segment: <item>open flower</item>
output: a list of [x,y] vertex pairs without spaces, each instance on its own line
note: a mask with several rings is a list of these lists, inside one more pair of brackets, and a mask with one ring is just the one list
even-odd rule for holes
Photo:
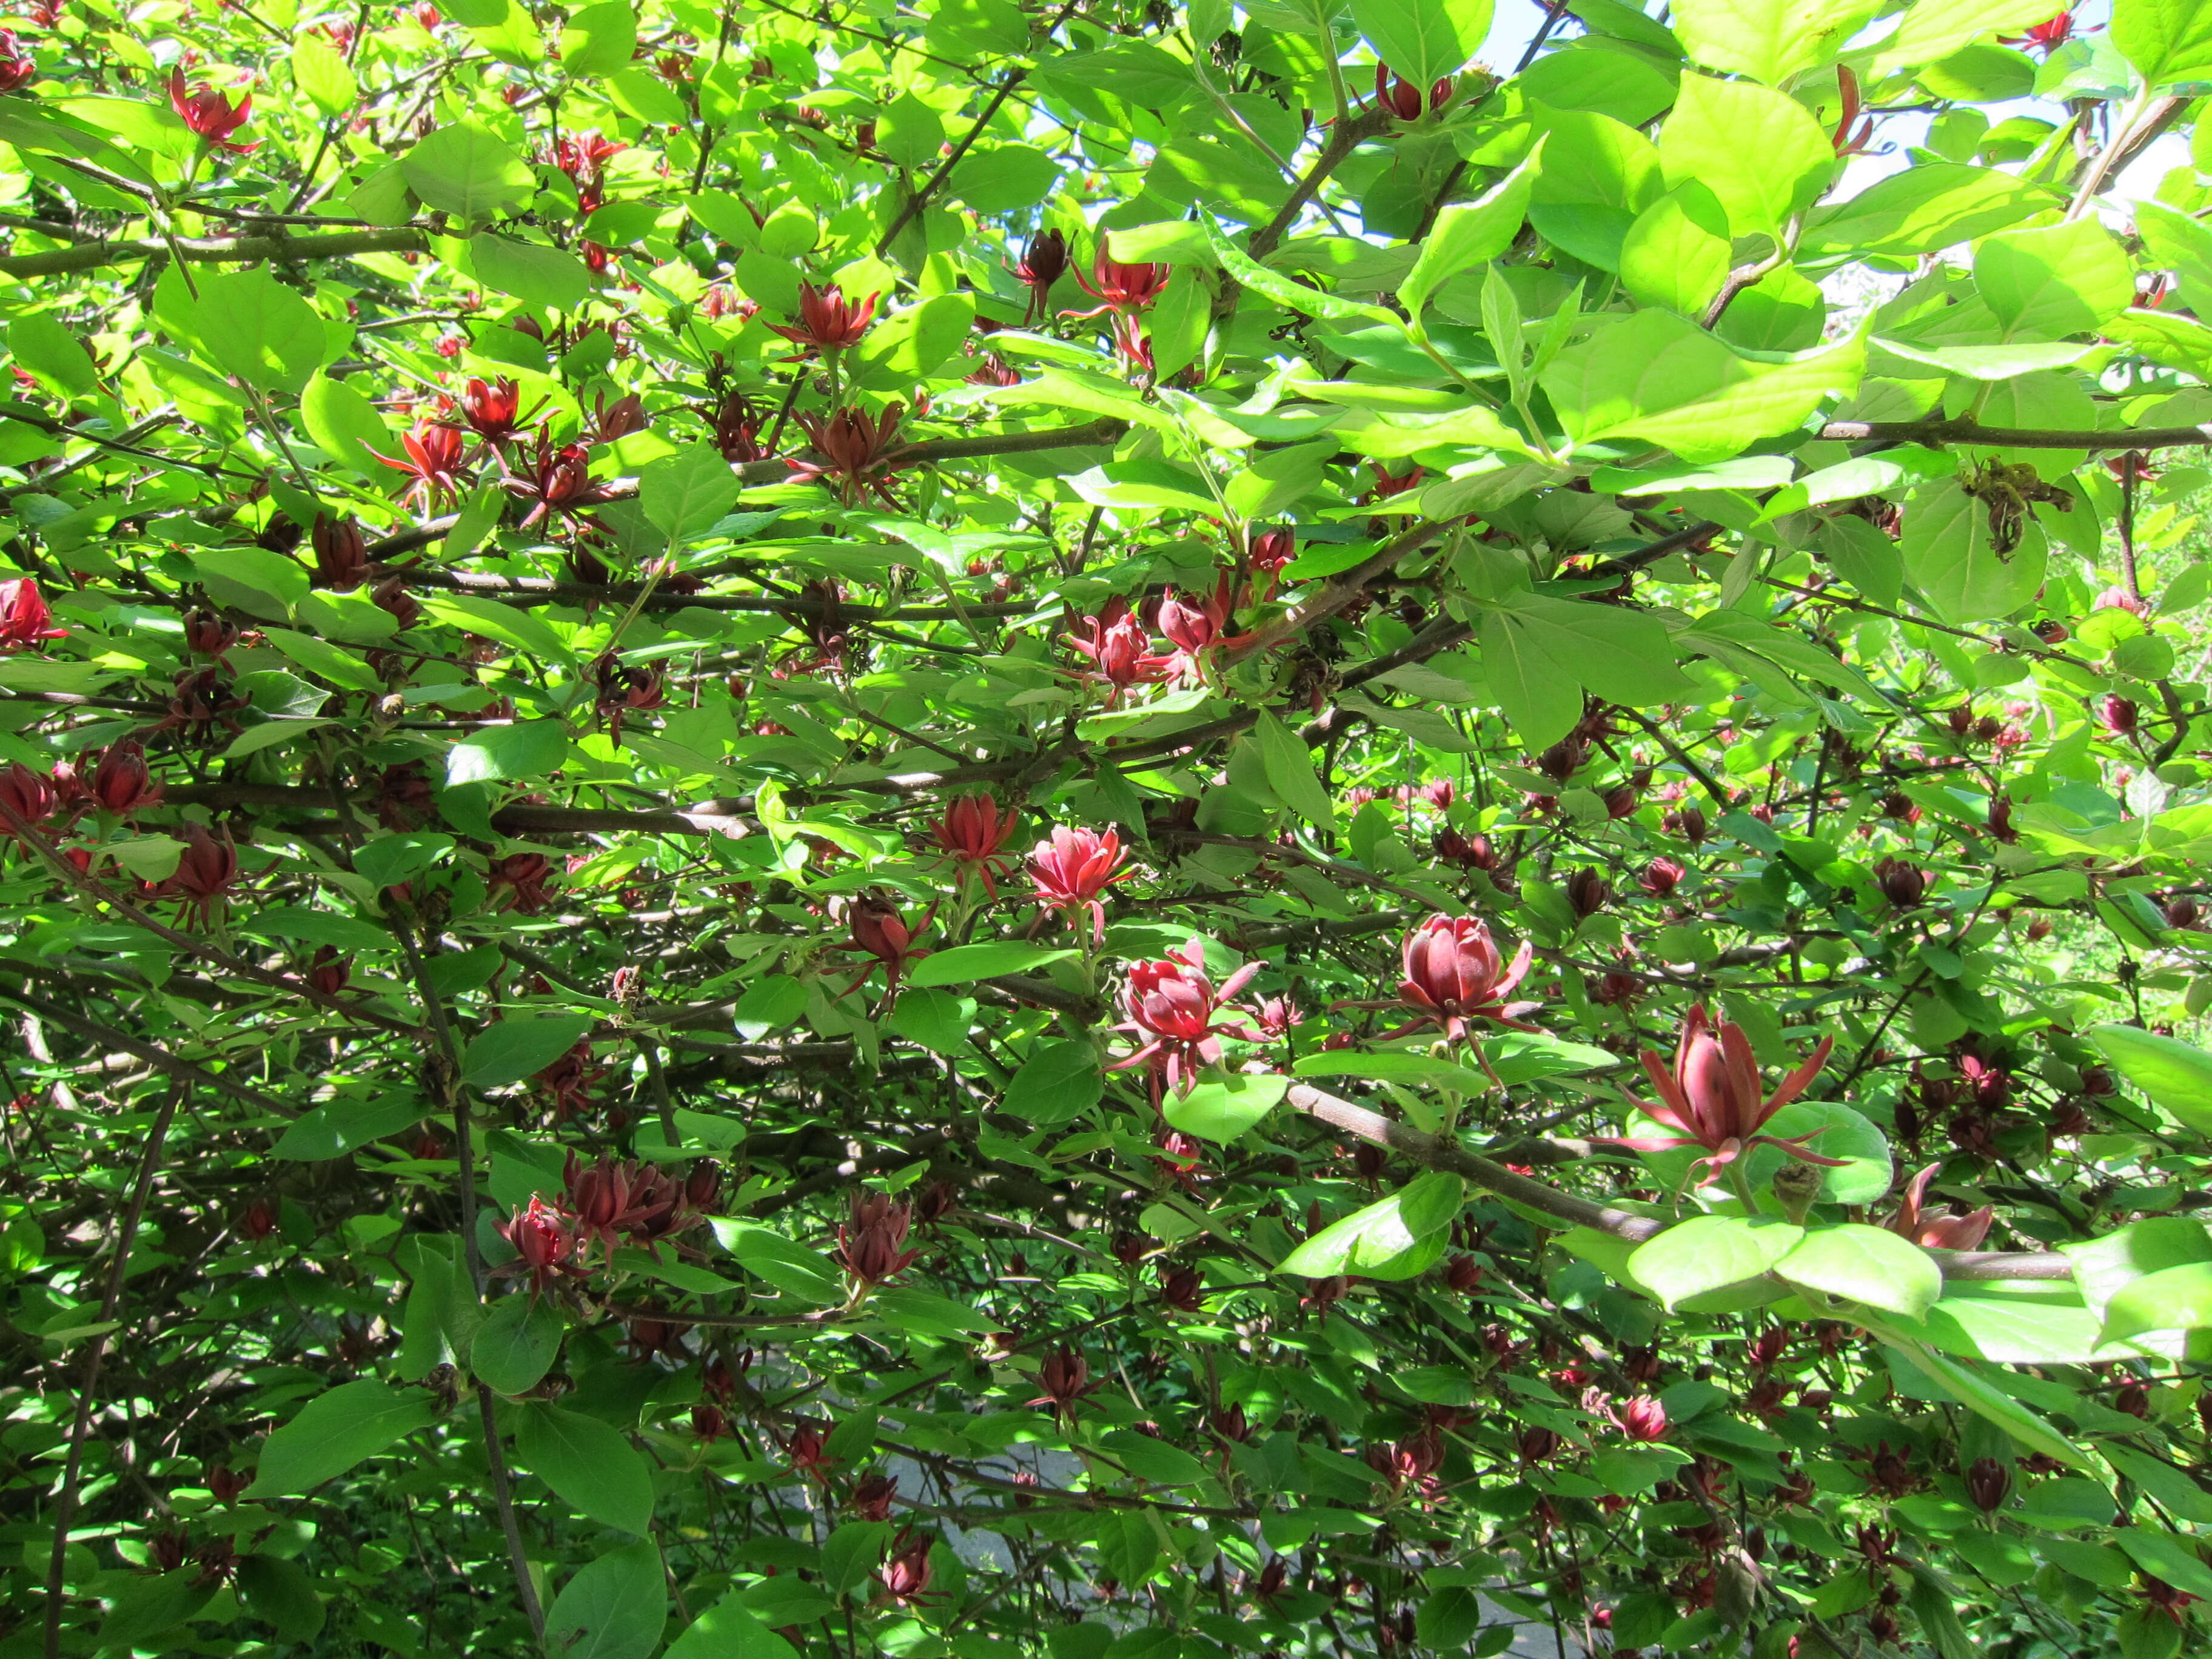
[[787,459],[796,480],[834,481],[846,506],[857,505],[871,490],[895,511],[899,506],[888,484],[899,470],[890,459],[902,446],[896,440],[903,406],[894,401],[875,417],[859,409],[843,407],[826,418],[803,412],[797,416],[817,459]]
[[1103,941],[1103,895],[1109,886],[1134,872],[1121,869],[1126,854],[1115,831],[1055,826],[1048,839],[1036,844],[1027,865],[1035,886],[1035,896],[1040,903],[1066,913],[1088,908],[1093,921],[1094,943]]
[[52,612],[35,580],[26,576],[0,583],[0,652],[32,648],[47,641],[66,637],[67,630],[52,626]]
[[0,29],[0,94],[15,92],[31,82],[38,75],[37,63],[22,47],[12,30]]
[[586,1271],[577,1261],[580,1239],[568,1215],[534,1194],[525,1210],[517,1212],[497,1230],[518,1252],[518,1261],[495,1271],[500,1274],[528,1273],[533,1296],[544,1293],[557,1276],[580,1276]]
[[489,382],[474,377],[468,381],[459,398],[461,414],[467,427],[489,445],[501,446],[516,435],[530,418],[521,411],[520,389],[514,378],[506,377]]
[[1457,88],[1455,78],[1448,76],[1433,82],[1425,95],[1419,87],[1397,76],[1386,65],[1378,62],[1376,71],[1376,103],[1401,122],[1412,123],[1419,120],[1425,113],[1436,113],[1450,102]]
[[915,947],[914,940],[927,930],[935,908],[926,913],[919,925],[909,928],[895,903],[878,895],[867,894],[854,899],[846,913],[853,946],[874,959],[839,995],[850,995],[880,966],[885,970],[887,984],[884,1008],[896,1000],[902,975],[910,963],[931,953]]
[[173,108],[187,127],[210,146],[237,154],[250,154],[258,144],[234,142],[229,137],[249,118],[252,103],[252,94],[244,94],[234,106],[222,92],[206,84],[188,90],[183,66],[173,69],[167,88]]
[[1118,702],[1123,693],[1134,685],[1166,680],[1176,659],[1152,653],[1151,635],[1121,597],[1116,596],[1097,615],[1082,619],[1083,632],[1063,635],[1066,644],[1094,665],[1077,677],[1109,686],[1109,705]]
[[1018,815],[1002,810],[990,794],[978,791],[950,802],[929,830],[929,842],[957,866],[963,880],[970,871],[978,876],[993,900],[997,898],[994,878],[1003,878],[1008,874],[1012,858],[1001,851],[1018,827]]
[[1987,1205],[1971,1213],[1930,1216],[1923,1213],[1927,1188],[1942,1167],[1940,1162],[1923,1167],[1907,1183],[1894,1214],[1883,1224],[1888,1230],[1926,1248],[1969,1251],[1979,1249],[1994,1220],[1994,1208]]
[[1402,977],[1396,1002],[1346,1005],[1374,1007],[1405,1006],[1418,1016],[1394,1035],[1401,1036],[1434,1024],[1453,1041],[1469,1039],[1474,1021],[1486,1021],[1522,1030],[1535,1030],[1520,1018],[1541,1005],[1533,1000],[1507,1003],[1506,1000],[1528,974],[1533,958],[1533,945],[1525,939],[1509,967],[1486,923],[1475,918],[1432,915],[1406,936],[1401,947]]
[[463,474],[464,437],[459,430],[434,422],[425,422],[401,440],[405,459],[391,458],[372,449],[368,452],[382,463],[410,475],[413,479],[404,498],[412,502],[419,495],[434,507],[439,499],[457,497],[465,481]]
[[519,526],[526,529],[555,513],[573,515],[611,499],[605,489],[589,477],[589,449],[581,443],[553,444],[548,433],[540,428],[533,453],[517,470],[508,468],[503,453],[499,456],[507,492],[532,504]]
[[857,305],[846,301],[838,284],[818,289],[810,282],[802,282],[799,313],[795,323],[766,325],[775,332],[808,349],[839,349],[855,344],[865,333],[875,313],[880,294],[872,294],[865,302]]
[[1140,1048],[1111,1069],[1146,1066],[1179,1095],[1188,1095],[1200,1068],[1221,1062],[1221,1036],[1229,1036],[1258,1042],[1266,1039],[1242,1018],[1222,1020],[1224,1006],[1256,975],[1260,964],[1246,963],[1216,992],[1206,973],[1201,943],[1194,938],[1179,951],[1170,951],[1164,959],[1133,963],[1122,998],[1128,1018],[1115,1029],[1138,1033],[1145,1039]]
[[1158,298],[1170,278],[1172,268],[1167,264],[1118,262],[1111,258],[1103,240],[1088,277],[1079,268],[1075,276],[1079,286],[1100,304],[1089,312],[1062,313],[1068,316],[1093,317],[1109,311],[1124,315],[1145,309]]
[[1743,1028],[1728,1020],[1715,1024],[1699,1004],[1685,1018],[1671,1073],[1660,1054],[1647,1048],[1640,1057],[1658,1097],[1656,1103],[1634,1102],[1643,1114],[1678,1133],[1665,1138],[1605,1137],[1604,1142],[1639,1152],[1657,1152],[1692,1146],[1705,1149],[1692,1168],[1706,1167],[1705,1183],[1755,1146],[1770,1146],[1802,1162],[1838,1168],[1848,1161],[1814,1154],[1803,1144],[1826,1132],[1825,1128],[1787,1139],[1760,1132],[1777,1112],[1799,1097],[1822,1069],[1833,1045],[1833,1037],[1823,1037],[1811,1057],[1764,1097],[1758,1064]]

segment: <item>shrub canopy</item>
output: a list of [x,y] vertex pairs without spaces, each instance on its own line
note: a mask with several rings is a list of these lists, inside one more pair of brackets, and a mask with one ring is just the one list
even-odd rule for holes
[[1230,1655],[1546,1652],[2173,1656],[2212,1599],[2201,1366],[2212,1307],[2203,862],[2211,849],[2199,456],[2212,434],[2212,152],[2191,103],[2212,82],[2212,11],[2123,0],[2089,27],[2036,0],[1563,0],[1528,40],[1492,38],[1489,0],[550,4],[471,0],[391,9],[46,0],[0,39],[0,317],[15,381],[0,409],[0,994],[16,1037],[4,1055],[5,1653],[1213,1659]]

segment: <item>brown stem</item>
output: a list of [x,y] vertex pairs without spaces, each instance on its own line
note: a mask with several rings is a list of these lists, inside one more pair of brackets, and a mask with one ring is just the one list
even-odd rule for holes
[[1027,69],[1014,69],[1005,74],[981,115],[919,189],[910,194],[874,249],[876,258],[883,258],[906,226],[924,209],[988,126],[1012,93],[1027,77]]
[[[67,1544],[75,1513],[83,1449],[94,1406],[94,1393],[110,1334],[104,1330],[94,1337],[84,1369],[61,1487],[54,1505],[54,1534],[47,1567],[44,1648],[46,1659],[60,1659]],[[171,1090],[160,1108],[142,1152],[130,1201],[118,1232],[99,1317],[102,1325],[114,1322],[133,1243],[155,1176],[167,1131],[186,1090],[181,1084]]]

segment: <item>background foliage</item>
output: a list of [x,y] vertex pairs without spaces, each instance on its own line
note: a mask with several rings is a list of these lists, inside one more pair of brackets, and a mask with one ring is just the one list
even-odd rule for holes
[[1008,1656],[1570,1652],[2170,1656],[2203,1638],[2212,1058],[2185,1040],[2207,1001],[2203,496],[2212,283],[2212,12],[2167,0],[2051,19],[2047,0],[1580,0],[1492,52],[1488,0],[1080,0],[313,7],[48,0],[0,38],[0,313],[14,383],[0,410],[0,1002],[4,1002],[4,1653]]

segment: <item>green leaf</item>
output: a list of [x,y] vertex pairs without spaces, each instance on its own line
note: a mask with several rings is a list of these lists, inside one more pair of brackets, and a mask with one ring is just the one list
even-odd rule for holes
[[378,461],[371,451],[398,456],[400,448],[372,402],[351,385],[319,374],[311,378],[301,395],[300,415],[308,436],[319,448],[366,477],[378,479],[391,477],[391,471]]
[[1417,1085],[1441,1086],[1474,1096],[1483,1092],[1490,1086],[1489,1079],[1474,1069],[1424,1054],[1396,1052],[1358,1053],[1347,1052],[1320,1052],[1302,1056],[1293,1064],[1293,1074],[1301,1077],[1349,1076]]
[[787,1294],[819,1306],[843,1300],[847,1288],[843,1273],[827,1257],[760,1224],[717,1217],[710,1224],[719,1243],[745,1270]]
[[1578,445],[1631,434],[1668,446],[1686,462],[1716,462],[1740,453],[1758,440],[1796,428],[1829,397],[1855,390],[1864,365],[1864,346],[1856,337],[1832,347],[1769,361],[1744,356],[1684,319],[1658,309],[1601,322],[1586,342],[1564,350],[1540,378],[1571,439]]
[[112,1594],[112,1604],[93,1639],[99,1649],[108,1651],[130,1651],[197,1616],[216,1595],[216,1588],[203,1582],[200,1568],[191,1565],[146,1579],[127,1582]]
[[1213,254],[1231,277],[1255,293],[1308,316],[1378,322],[1395,328],[1401,325],[1396,314],[1384,307],[1347,300],[1286,276],[1254,260],[1230,237],[1212,214],[1201,210],[1200,217]]
[[380,696],[385,684],[364,660],[349,652],[310,635],[270,626],[263,629],[264,638],[297,666],[342,687]]
[[1548,639],[1534,629],[1517,611],[1497,608],[1485,615],[1480,633],[1484,674],[1490,690],[1516,738],[1529,753],[1536,754],[1566,735],[1581,718],[1583,702],[1580,680],[1553,654]]
[[1732,241],[1727,213],[1709,188],[1699,179],[1686,180],[1648,206],[1629,227],[1620,248],[1620,271],[1623,284],[1642,304],[1662,307],[1697,318],[1718,292],[1731,268]]
[[301,33],[293,47],[291,62],[295,85],[327,118],[348,116],[356,112],[359,100],[359,86],[343,56],[319,33]]
[[1380,1279],[1401,1279],[1424,1273],[1441,1255],[1443,1231],[1459,1213],[1465,1195],[1460,1178],[1440,1171],[1428,1171],[1395,1194],[1328,1226],[1298,1245],[1279,1263],[1278,1271],[1316,1279],[1346,1273]]
[[663,1659],[799,1659],[796,1651],[787,1640],[747,1610],[734,1592],[697,1617],[669,1647]]
[[566,1659],[645,1659],[659,1644],[667,1620],[665,1571],[658,1546],[648,1539],[604,1554],[577,1572],[563,1588],[545,1615],[545,1650]]
[[851,354],[850,371],[856,385],[911,392],[915,383],[937,374],[961,349],[974,325],[976,313],[973,298],[959,294],[939,294],[878,321]]
[[1862,1224],[1849,1223],[1814,1230],[1774,1267],[1777,1274],[1795,1285],[1917,1320],[1939,1298],[1943,1285],[1941,1273],[1927,1252],[1896,1233]]
[[1529,156],[1474,202],[1447,206],[1439,214],[1412,269],[1399,285],[1398,295],[1409,317],[1419,319],[1429,296],[1448,279],[1503,256],[1516,238],[1526,218],[1533,180],[1546,141],[1541,137]]
[[2090,331],[2128,307],[2136,294],[2131,264],[2112,234],[2094,216],[2069,223],[1997,234],[1984,240],[1974,258],[1975,287],[2010,341],[2023,337],[2041,340]]
[[1905,13],[1902,26],[1876,61],[1874,74],[1884,76],[1897,69],[1932,64],[1976,41],[2001,33],[2015,33],[2046,20],[2051,14],[2048,0],[1918,0]]
[[428,1425],[435,1414],[430,1396],[418,1389],[396,1389],[381,1382],[366,1378],[339,1385],[312,1399],[293,1418],[270,1435],[260,1453],[255,1480],[245,1496],[258,1499],[304,1493],[387,1449],[405,1435]]
[[568,753],[568,733],[564,723],[556,718],[520,721],[509,726],[485,727],[455,744],[447,753],[445,781],[447,788],[480,781],[526,779],[546,775],[562,767]]
[[1889,1329],[1875,1316],[1861,1322],[1960,1402],[2029,1449],[2080,1469],[2095,1471],[2095,1460],[2033,1410],[2003,1392],[1973,1370]]
[[1458,72],[1475,58],[1488,33],[1492,13],[1492,0],[1352,0],[1352,16],[1360,33],[1384,65],[1425,93],[1434,82]]
[[2200,1261],[2166,1268],[2134,1279],[2114,1291],[2106,1304],[2102,1340],[2113,1342],[2148,1332],[2186,1331],[2212,1327],[2212,1262]]
[[654,462],[644,469],[640,480],[640,504],[648,521],[666,536],[672,549],[700,537],[727,514],[738,498],[741,486],[728,462],[713,444],[697,444]]
[[561,34],[559,53],[562,69],[573,81],[597,81],[629,66],[637,45],[636,20],[634,9],[622,0],[605,0],[572,13]]
[[324,1627],[327,1613],[309,1573],[295,1560],[254,1553],[238,1561],[234,1585],[240,1603],[249,1615],[270,1624],[285,1640],[311,1643]]
[[565,1329],[559,1310],[550,1303],[522,1291],[494,1300],[475,1332],[467,1360],[473,1376],[499,1394],[512,1398],[521,1396],[538,1385],[550,1370],[561,1349]]
[[1958,479],[1944,479],[1917,488],[1906,506],[1899,549],[1903,556],[1905,575],[1937,619],[1960,626],[2008,617],[2030,602],[2042,585],[2048,558],[2048,542],[2041,526],[2031,519],[2021,524],[2020,543],[2006,554],[1996,551],[1986,503],[1968,494]]
[[992,940],[935,951],[917,963],[907,981],[916,988],[963,984],[1007,975],[1028,974],[1039,968],[1079,955],[1073,949],[1033,945],[1016,940]]
[[1778,86],[1810,70],[1834,62],[1850,39],[1880,7],[1871,0],[1681,0],[1672,9],[1670,23],[1692,59],[1711,69],[1746,76],[1771,86]]
[[2141,1522],[2117,1529],[2115,1539],[2144,1574],[2161,1580],[2194,1596],[2212,1600],[2212,1568],[2206,1565],[2191,1542],[2152,1523]]
[[322,319],[297,290],[282,284],[265,269],[203,276],[192,317],[198,346],[222,369],[264,392],[300,393],[323,362],[329,337]]
[[2112,0],[2111,41],[2154,88],[2212,79],[2212,13],[2196,0]]
[[1782,92],[1742,81],[1724,81],[1701,75],[1684,75],[1674,106],[1659,132],[1659,155],[1667,185],[1673,189],[1694,180],[1711,191],[1737,234],[1760,230],[1778,237],[1792,217],[1821,195],[1838,165],[1832,140],[1802,103]]
[[1281,1076],[1231,1073],[1224,1076],[1202,1078],[1187,1095],[1170,1097],[1163,1105],[1163,1114],[1170,1127],[1222,1145],[1233,1142],[1255,1126],[1283,1098],[1291,1080]]
[[424,611],[434,619],[513,647],[519,653],[573,663],[575,655],[549,623],[530,611],[479,596],[458,593],[434,593],[423,599]]
[[1038,1127],[1053,1127],[1070,1121],[1097,1104],[1103,1097],[1105,1081],[1096,1052],[1088,1042],[1059,1038],[1039,1043],[1010,1081],[1000,1109],[1006,1115]]
[[487,288],[520,301],[533,308],[556,312],[571,311],[581,304],[590,293],[590,273],[578,257],[554,246],[486,231],[470,238],[468,259],[476,276]]
[[289,1124],[270,1151],[273,1158],[315,1162],[337,1158],[374,1140],[404,1131],[424,1115],[422,1102],[404,1095],[376,1104],[343,1097],[320,1103]]
[[1804,1230],[1777,1220],[1698,1215],[1665,1230],[1637,1249],[1626,1262],[1628,1279],[1672,1310],[1684,1302],[1761,1278],[1804,1238]]
[[2087,1035],[2129,1082],[2188,1127],[2202,1134],[2212,1134],[2212,1054],[2193,1045],[2128,1025],[2109,1024],[2092,1028]]
[[521,157],[490,131],[471,121],[439,128],[415,144],[398,163],[409,186],[425,204],[452,215],[465,223],[475,224],[523,205],[535,189],[535,178]]
[[469,1041],[463,1056],[462,1081],[474,1089],[493,1089],[519,1082],[544,1069],[587,1034],[597,1021],[589,1013],[505,1018],[492,1024]]
[[1100,1439],[1100,1449],[1142,1480],[1162,1486],[1194,1486],[1207,1478],[1205,1466],[1194,1455],[1161,1439],[1132,1428],[1111,1430]]
[[1270,708],[1260,708],[1254,731],[1268,785],[1275,794],[1306,821],[1325,830],[1334,826],[1334,803],[1315,769],[1308,746]]
[[644,1459],[619,1431],[600,1419],[540,1402],[523,1411],[516,1432],[516,1454],[523,1465],[544,1480],[570,1507],[592,1520],[632,1534],[645,1534],[650,1528],[654,1498],[653,1476]]
[[932,106],[907,91],[890,102],[878,123],[878,145],[897,166],[912,170],[934,163],[947,137],[942,118]]
[[1814,209],[1800,246],[1801,253],[1857,252],[1899,256],[1924,253],[1960,244],[2012,225],[2053,202],[2053,192],[1996,168],[1931,161],[1890,173],[1847,200]]

